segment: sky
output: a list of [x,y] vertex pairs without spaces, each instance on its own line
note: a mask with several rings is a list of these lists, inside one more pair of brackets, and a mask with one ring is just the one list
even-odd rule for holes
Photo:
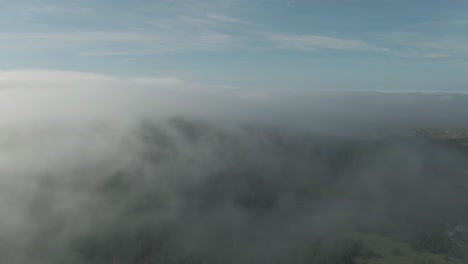
[[468,0],[236,0],[137,0],[133,1],[111,0],[24,0],[8,1],[0,0],[0,71],[48,70],[82,72],[127,78],[160,78],[200,84],[248,88],[339,90],[412,90],[468,91]]

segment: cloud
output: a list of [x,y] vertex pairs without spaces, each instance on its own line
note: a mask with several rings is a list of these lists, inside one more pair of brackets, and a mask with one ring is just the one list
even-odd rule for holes
[[461,208],[466,208],[466,157],[458,148],[413,137],[415,126],[449,129],[460,127],[466,128],[468,110],[467,95],[401,93],[387,94],[367,92],[350,93],[243,89],[198,85],[175,78],[125,78],[80,72],[23,70],[0,72],[0,144],[0,252],[5,263],[195,263],[305,263],[325,263],[340,252],[342,235],[363,230],[374,235],[385,230],[386,235],[408,240],[416,233],[467,223],[468,217]]
[[[73,5],[69,6],[62,3],[50,3],[44,6],[32,5],[26,8],[32,17],[25,22],[32,28],[29,32],[0,32],[0,49],[18,52],[53,52],[58,51],[81,56],[133,56],[187,52],[215,52],[238,49],[248,51],[265,48],[284,49],[292,49],[306,51],[325,49],[356,51],[364,51],[387,52],[386,48],[378,47],[359,39],[350,39],[313,35],[296,35],[279,32],[268,34],[253,27],[244,27],[248,24],[255,25],[255,18],[251,21],[245,18],[236,16],[234,7],[238,5],[238,1],[160,1],[152,3],[124,4],[125,8],[118,10],[111,8],[97,13],[96,5],[89,3],[81,4],[82,9],[76,8],[78,16],[64,22],[51,24],[48,20],[53,15],[62,14],[68,17],[73,16],[67,13],[75,9]],[[156,10],[157,14],[149,15],[146,10]],[[92,21],[96,25],[91,27],[87,21]],[[30,22],[34,20],[34,28]],[[55,19],[61,21],[64,17]]]
[[193,85],[183,80],[176,78],[131,78],[130,80],[139,84],[156,85],[165,87],[182,86],[189,86]]
[[47,33],[40,33],[36,32],[26,33],[0,33],[0,39],[2,42],[1,46],[8,49],[42,49],[62,47],[75,47],[90,44],[98,44],[102,42],[121,43],[126,43],[130,42],[137,43],[145,43],[154,40],[158,40],[158,37],[147,33],[124,32],[102,31],[83,31],[79,32],[69,32]]
[[468,40],[463,37],[463,36],[451,34],[446,34],[443,36],[437,36],[411,31],[399,31],[381,35],[382,39],[391,45],[397,47],[397,51],[394,54],[401,57],[409,57],[425,59],[431,58],[436,59],[446,59],[450,58],[454,59],[461,58],[466,58],[468,55]]
[[109,75],[87,72],[73,71],[45,70],[28,69],[24,70],[20,70],[0,71],[0,90],[37,90],[41,91],[50,90],[62,91],[79,90],[95,90],[110,88],[117,92],[127,86],[135,86],[134,89],[137,90],[139,86],[151,87],[155,89],[181,87],[188,88],[197,86],[196,84],[188,82],[178,78],[169,77],[157,78],[145,78],[141,77],[125,78]]
[[442,53],[424,53],[420,54],[403,54],[400,56],[404,58],[423,59],[447,59],[452,58],[452,56],[448,54]]
[[[114,76],[82,72],[43,70],[14,70],[14,71],[0,71],[0,103],[4,107],[0,115],[0,123],[41,121],[48,120],[59,120],[72,123],[77,120],[90,119],[113,119],[113,116],[120,116],[122,120],[156,111],[162,114],[167,103],[173,103],[177,94],[184,92],[191,94],[190,90],[198,86],[176,78],[122,78]],[[179,108],[184,110],[184,105]]]
[[157,52],[148,50],[144,51],[133,51],[129,50],[129,51],[122,50],[119,50],[115,51],[86,51],[79,53],[79,56],[85,57],[104,56],[138,56],[143,55],[160,54]]
[[131,122],[142,119],[146,116],[160,118],[171,116],[198,116],[248,117],[251,109],[277,98],[267,91],[258,91],[254,89],[244,89],[200,84],[174,77],[137,77],[129,78],[100,74],[82,72],[29,69],[31,70],[22,70],[0,71],[0,104],[3,108],[0,112],[0,124],[31,122],[46,122],[55,120],[59,122],[72,123],[94,120],[112,121],[118,120]]
[[[105,82],[118,80],[117,78],[101,74],[85,72],[73,71],[44,70],[43,70],[22,70],[0,71],[0,85],[1,89],[9,89],[17,87],[22,88],[33,88],[39,84],[43,84],[48,82],[53,83],[55,82],[60,83],[71,83],[80,81],[83,82]],[[36,88],[44,88],[42,85]]]
[[[295,35],[279,33],[266,33],[258,32],[254,34],[245,32],[235,34],[222,33],[222,31],[213,29],[207,30],[205,24],[213,24],[212,20],[189,17],[181,17],[182,24],[159,24],[159,29],[139,31],[87,31],[52,33],[0,33],[0,47],[9,50],[29,50],[33,51],[44,50],[51,50],[59,48],[67,50],[81,56],[133,56],[153,54],[176,53],[188,51],[204,51],[213,52],[236,49],[253,50],[265,48],[270,49],[286,49],[306,51],[315,51],[327,49],[352,51],[383,52],[388,53],[389,49],[372,45],[362,40],[337,38],[317,35]],[[105,51],[96,47],[106,46]],[[190,27],[186,24],[188,20]]]
[[461,54],[468,55],[468,41],[462,40],[453,39],[449,39],[447,40],[440,40],[426,41],[410,43],[409,45],[417,46],[423,48],[425,48],[433,50],[445,51],[457,54],[457,53]]
[[[53,33],[0,33],[0,47],[6,50],[21,50],[38,51],[43,50],[64,49],[74,53],[86,56],[111,55],[127,55],[150,54],[157,54],[190,51],[218,51],[236,47],[239,41],[235,36],[211,31],[186,32],[185,30],[174,30],[172,31],[153,31],[131,32],[105,31],[89,31]],[[100,51],[97,47],[106,46],[106,51]]]
[[64,16],[88,17],[95,14],[95,10],[91,8],[78,5],[74,3],[70,5],[59,5],[55,4],[45,5],[33,5],[29,2],[28,4],[16,5],[14,9],[21,13],[30,17],[35,16],[55,16],[66,17]]
[[239,24],[249,24],[249,22],[248,21],[232,17],[221,14],[220,14],[211,13],[207,15],[208,18],[217,21],[230,23]]
[[390,51],[386,48],[374,46],[362,40],[354,39],[346,39],[338,38],[316,35],[304,35],[282,34],[267,34],[266,37],[269,40],[279,48],[282,49],[301,50],[306,51],[314,51],[324,49],[344,50],[353,51],[362,51],[385,52]]
[[[294,91],[267,89],[261,89],[206,85],[173,77],[145,77],[131,78],[81,72],[42,70],[15,70],[13,71],[0,71],[0,103],[2,110],[0,114],[0,122],[52,118],[63,120],[103,118],[112,119],[123,117],[130,119],[155,114],[160,117],[169,115],[174,116],[181,115],[228,118],[254,120],[261,123],[274,119],[309,126],[309,124],[317,129],[326,129],[326,126],[315,126],[313,121],[304,123],[300,118],[305,113],[317,113],[317,119],[321,115],[330,117],[328,124],[332,124],[338,113],[358,113],[365,116],[368,112],[358,104],[338,103],[346,98],[338,93],[313,91]],[[343,123],[348,132],[361,125],[355,118],[353,124]],[[396,107],[395,111],[406,111],[401,107]],[[335,109],[329,107],[336,104],[341,105]],[[362,104],[373,104],[363,100]],[[335,99],[336,103],[328,103]],[[379,115],[386,116],[385,112]],[[387,119],[382,117],[382,122]]]
[[464,26],[468,24],[468,20],[466,19],[446,19],[446,20],[426,21],[408,25],[409,28],[424,28],[435,29],[439,28],[448,29],[453,28],[453,26]]
[[[18,23],[15,18],[19,16],[23,19],[19,26],[22,30],[13,30],[6,28],[0,31],[0,49],[18,52],[26,51],[37,52],[60,50],[68,53],[90,55],[96,56],[153,54],[172,53],[191,51],[217,51],[229,49],[236,45],[237,37],[217,27],[222,24],[234,24],[246,22],[223,14],[223,6],[231,4],[223,1],[160,1],[144,3],[122,3],[122,8],[114,8],[107,4],[103,4],[107,8],[100,9],[101,4],[96,4],[91,1],[83,1],[78,4],[65,1],[48,1],[40,5],[30,1],[21,1],[17,3],[7,3],[8,9],[5,14],[12,23]],[[155,10],[156,14],[148,14],[147,10]]]

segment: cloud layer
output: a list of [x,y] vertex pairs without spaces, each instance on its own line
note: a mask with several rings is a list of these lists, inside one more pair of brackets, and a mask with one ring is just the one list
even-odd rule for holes
[[460,149],[414,137],[415,128],[461,131],[467,127],[468,97],[462,94],[379,93],[369,92],[293,92],[212,87],[188,83],[172,78],[150,79],[127,79],[79,72],[35,71],[0,72],[0,102],[2,106],[0,132],[0,250],[8,263],[133,263],[322,263],[340,249],[343,236],[355,231],[381,232],[409,239],[419,231],[448,230],[451,226],[468,223],[468,216],[461,208],[466,208],[466,157]]

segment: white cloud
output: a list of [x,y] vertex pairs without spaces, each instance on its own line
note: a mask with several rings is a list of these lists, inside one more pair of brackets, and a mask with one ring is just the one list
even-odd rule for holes
[[[100,5],[86,0],[79,3],[51,0],[40,4],[29,1],[20,0],[14,3],[6,3],[7,9],[1,10],[5,24],[18,24],[21,31],[14,29],[17,27],[6,27],[0,28],[0,50],[20,52],[25,51],[33,52],[52,51],[59,49],[68,53],[86,56],[114,56],[171,53],[190,51],[218,51],[228,49],[238,45],[238,37],[229,33],[221,26],[246,22],[239,19],[224,15],[223,7],[230,4],[220,1],[201,1],[169,0],[134,3],[122,3],[122,8],[116,8],[109,6],[105,9],[99,10]],[[148,10],[154,10],[149,14]]]
[[447,39],[449,40],[439,40],[427,41],[412,43],[410,44],[412,45],[421,47],[436,50],[446,51],[450,51],[453,53],[462,53],[466,55],[468,55],[468,41],[452,39]]
[[[87,120],[112,120],[116,119],[132,121],[146,115],[160,117],[169,111],[175,114],[193,109],[191,101],[200,89],[194,84],[175,78],[123,78],[93,73],[45,70],[14,70],[14,71],[0,71],[0,104],[3,108],[0,112],[0,126],[12,123],[35,122],[61,122],[72,123]],[[179,96],[185,94],[190,96]]]
[[48,15],[71,16],[86,16],[94,14],[94,10],[90,8],[81,6],[75,4],[69,5],[59,5],[55,4],[45,5],[35,5],[28,4],[26,5],[20,5],[16,6],[17,10],[25,15],[31,15],[29,16],[38,15]]
[[468,25],[468,19],[445,19],[447,20],[442,20],[426,21],[412,24],[407,27],[412,28],[427,28],[431,29],[436,28],[449,29],[454,27],[452,26],[464,26]]
[[39,33],[35,32],[31,33],[0,33],[0,47],[7,49],[42,49],[47,48],[68,47],[86,44],[88,43],[111,42],[145,42],[153,40],[157,40],[157,36],[153,36],[149,34],[142,33],[122,32],[85,31],[79,32],[71,32],[49,33]]
[[242,90],[218,86],[203,85],[172,77],[154,78],[124,78],[100,74],[82,72],[43,70],[16,70],[12,71],[0,71],[0,104],[3,108],[0,112],[0,127],[13,123],[44,122],[64,122],[73,124],[82,121],[107,121],[138,122],[142,117],[159,118],[170,116],[189,115],[215,116],[225,111],[229,115],[237,112],[242,112],[247,107],[256,105],[263,100],[268,100],[267,96],[259,96],[258,92],[251,90]]
[[187,87],[195,85],[177,78],[163,77],[165,78],[122,78],[115,76],[87,72],[71,71],[26,69],[22,70],[0,71],[0,90],[17,89],[35,89],[39,90],[44,89],[57,89],[61,90],[65,89],[78,88],[113,87],[116,88],[127,85],[150,85],[154,87],[166,87],[183,86]]
[[[53,33],[0,33],[0,47],[4,50],[38,50],[62,48],[68,49],[72,48],[76,54],[87,56],[156,54],[186,51],[217,51],[235,47],[238,41],[235,36],[211,31],[207,31],[189,32],[176,30],[170,31],[147,31],[137,32],[90,31]],[[103,51],[97,48],[102,46],[107,48]]]
[[388,34],[384,34],[381,36],[383,40],[399,48],[395,55],[402,57],[410,58],[433,59],[460,58],[466,58],[468,55],[468,40],[464,36],[449,34],[443,36],[423,34],[415,32],[410,32],[401,31],[397,32],[393,32]]
[[145,51],[127,50],[128,51],[123,50],[119,50],[117,51],[87,51],[79,53],[79,56],[85,57],[104,56],[136,56],[152,54],[157,54],[157,53],[149,51]]
[[[241,48],[247,51],[265,49],[290,49],[308,51],[323,49],[329,49],[355,51],[368,51],[387,52],[386,48],[375,46],[359,39],[350,39],[313,35],[300,35],[286,34],[281,32],[269,34],[246,26],[255,23],[243,18],[236,17],[233,5],[237,0],[209,1],[191,0],[166,0],[148,3],[124,4],[128,9],[118,9],[103,10],[104,14],[100,18],[95,5],[90,3],[77,5],[82,9],[77,8],[77,14],[90,16],[101,30],[80,28],[75,23],[83,20],[84,24],[88,24],[81,15],[73,24],[55,25],[48,23],[36,28],[28,33],[10,33],[0,32],[0,49],[6,51],[23,52],[59,51],[80,56],[138,56],[152,54],[176,53],[191,51],[205,51],[214,52]],[[31,5],[25,9],[35,17],[39,25],[44,21],[39,17],[59,14],[72,15],[75,5],[68,6],[63,2],[40,5]],[[155,10],[156,15],[149,15],[147,10]],[[110,11],[115,12],[111,16]]]
[[241,24],[249,24],[249,22],[248,21],[232,17],[221,14],[220,14],[211,13],[207,15],[207,17],[213,20],[230,23]]
[[388,52],[389,50],[385,48],[374,46],[362,40],[356,39],[346,39],[322,36],[318,35],[304,35],[282,34],[267,34],[266,37],[275,45],[279,48],[282,49],[301,50],[306,51],[314,51],[322,49],[347,50],[352,51],[369,51]]
[[413,54],[409,53],[411,54],[405,54],[399,55],[404,58],[421,59],[446,59],[451,58],[451,55],[443,53],[427,53],[417,54]]
[[136,83],[139,84],[151,85],[158,86],[166,86],[164,87],[173,86],[181,86],[179,87],[186,86],[190,86],[195,85],[188,82],[178,78],[132,78],[131,81]]
[[[0,71],[0,83],[2,89],[18,87],[25,87],[28,82],[33,86],[39,82],[58,82],[93,81],[111,81],[115,79],[115,78],[105,75],[93,73],[70,71],[42,70],[22,70]],[[15,86],[9,86],[11,85],[15,84]]]

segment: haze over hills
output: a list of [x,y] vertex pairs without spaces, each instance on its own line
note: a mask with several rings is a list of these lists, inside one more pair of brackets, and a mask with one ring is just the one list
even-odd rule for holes
[[[2,90],[3,101],[14,100],[15,106],[4,105],[6,113],[17,116],[15,120],[3,120],[0,132],[1,197],[0,252],[7,263],[200,263],[467,263],[468,198],[468,165],[464,133],[467,127],[468,96],[459,94],[379,93],[371,92],[295,93],[261,90],[255,92],[230,89],[159,87],[153,84],[111,80],[111,85],[99,83],[99,89],[73,88],[67,83],[35,90],[26,87]],[[25,92],[39,95],[32,104]],[[118,99],[111,103],[103,103],[109,94]],[[55,97],[45,96],[53,89]]]

